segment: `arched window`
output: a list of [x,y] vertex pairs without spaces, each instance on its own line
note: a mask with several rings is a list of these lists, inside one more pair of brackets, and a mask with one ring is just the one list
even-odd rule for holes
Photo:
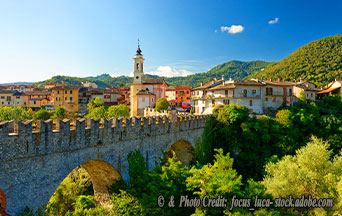
[[136,66],[137,70],[139,70],[139,63],[137,63]]

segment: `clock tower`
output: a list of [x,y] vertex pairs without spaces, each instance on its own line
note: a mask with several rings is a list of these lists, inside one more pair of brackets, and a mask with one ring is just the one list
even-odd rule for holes
[[138,47],[134,59],[133,57],[134,65],[134,70],[133,74],[134,78],[133,80],[133,84],[142,84],[144,72],[143,74],[143,65],[144,59],[142,53],[141,55],[142,50],[141,52],[139,41],[138,42]]

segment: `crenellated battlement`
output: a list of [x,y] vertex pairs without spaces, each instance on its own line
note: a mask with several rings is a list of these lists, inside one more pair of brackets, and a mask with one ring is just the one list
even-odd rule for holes
[[170,116],[139,117],[123,118],[95,119],[73,119],[37,121],[32,120],[24,121],[8,121],[0,122],[0,161],[13,160],[11,159],[37,156],[37,155],[68,151],[101,145],[108,143],[139,139],[142,139],[147,136],[149,137],[167,133],[174,133],[201,128],[205,126],[206,120],[209,116],[208,115],[194,116],[179,115],[174,118]]

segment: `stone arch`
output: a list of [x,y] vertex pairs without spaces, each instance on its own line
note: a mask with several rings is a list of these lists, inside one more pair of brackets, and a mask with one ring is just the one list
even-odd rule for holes
[[0,213],[5,212],[6,210],[6,203],[7,205],[6,197],[5,193],[0,189]]
[[100,160],[91,160],[81,164],[81,167],[85,169],[88,173],[91,179],[93,184],[94,194],[96,204],[106,208],[110,208],[112,207],[110,201],[110,196],[107,188],[117,181],[121,179],[121,175],[117,169],[110,164],[104,161]]
[[113,207],[110,201],[110,195],[108,192],[108,187],[114,183],[122,178],[121,175],[117,169],[109,163],[102,160],[90,160],[79,165],[74,169],[70,172],[69,172],[67,176],[74,170],[77,168],[81,168],[87,172],[89,176],[92,183],[94,194],[95,201],[96,205],[108,209]]
[[185,166],[188,166],[190,163],[193,157],[194,148],[193,147],[191,143],[183,139],[177,141],[169,147],[165,154],[164,163],[170,158],[172,157],[172,151],[174,151],[178,160],[182,162]]

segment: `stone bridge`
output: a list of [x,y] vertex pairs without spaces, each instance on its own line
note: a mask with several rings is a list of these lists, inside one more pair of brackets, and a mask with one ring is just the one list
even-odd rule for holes
[[6,207],[6,212],[14,216],[26,206],[34,209],[48,203],[50,198],[64,178],[77,166],[83,167],[89,174],[93,183],[95,199],[98,204],[108,203],[109,197],[106,188],[121,176],[125,182],[129,182],[128,165],[127,157],[130,152],[138,150],[142,153],[149,169],[155,167],[155,162],[160,160],[168,150],[173,149],[181,162],[187,163],[192,156],[189,150],[195,144],[195,140],[201,135],[208,116],[178,116],[173,119],[165,117],[94,119],[59,120],[55,122],[51,120],[34,122],[34,121],[19,122],[13,121],[0,123],[0,204]]

